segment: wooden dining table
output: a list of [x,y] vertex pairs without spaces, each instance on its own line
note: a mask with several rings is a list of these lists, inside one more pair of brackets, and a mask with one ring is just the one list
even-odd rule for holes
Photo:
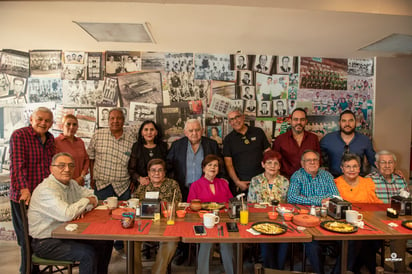
[[[67,223],[62,224],[52,232],[52,237],[70,239],[117,240],[127,241],[127,273],[134,273],[134,241],[155,241],[159,242],[170,241],[181,241],[187,243],[233,243],[237,245],[236,260],[236,273],[243,274],[243,243],[303,243],[315,240],[321,241],[332,240],[342,241],[341,273],[346,273],[348,241],[355,240],[411,239],[412,230],[389,227],[388,222],[395,222],[399,224],[404,220],[411,220],[412,216],[401,216],[395,220],[386,216],[386,206],[370,207],[363,205],[357,205],[355,209],[361,212],[367,225],[363,230],[359,228],[357,232],[346,234],[329,232],[319,226],[308,228],[302,231],[298,230],[296,225],[291,222],[285,222],[280,215],[274,220],[269,220],[267,212],[273,210],[272,207],[262,208],[255,208],[254,205],[249,205],[249,220],[248,225],[240,225],[239,219],[230,219],[225,208],[219,211],[220,220],[219,224],[223,229],[223,236],[217,229],[218,225],[211,229],[206,229],[207,235],[203,236],[195,236],[193,229],[193,225],[202,225],[202,220],[197,213],[188,209],[184,218],[176,218],[174,225],[167,225],[165,217],[155,221],[148,219],[141,219],[142,225],[149,223],[143,232],[138,231],[136,222],[134,227],[130,229],[121,228],[120,220],[114,219],[109,210],[93,210],[82,219],[70,222],[78,224],[78,228],[74,231],[65,230]],[[280,235],[253,235],[247,231],[254,223],[262,221],[275,222],[288,226],[287,232]],[[236,222],[240,232],[227,232],[226,222]],[[330,216],[320,220],[333,220]]]

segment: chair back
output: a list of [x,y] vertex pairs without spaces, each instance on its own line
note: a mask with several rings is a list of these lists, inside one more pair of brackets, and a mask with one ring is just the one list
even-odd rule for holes
[[19,201],[21,215],[23,226],[24,241],[24,245],[23,249],[26,254],[25,253],[26,261],[26,274],[30,274],[31,273],[32,259],[31,238],[29,235],[28,219],[27,214],[27,207],[24,200],[20,200],[20,203]]

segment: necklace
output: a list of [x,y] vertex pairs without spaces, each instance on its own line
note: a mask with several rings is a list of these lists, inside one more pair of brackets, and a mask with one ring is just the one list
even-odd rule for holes
[[149,150],[149,156],[151,159],[154,155],[153,151],[151,150]]

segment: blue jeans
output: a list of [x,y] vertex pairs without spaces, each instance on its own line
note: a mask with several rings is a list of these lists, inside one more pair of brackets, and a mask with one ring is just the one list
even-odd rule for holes
[[20,273],[25,274],[26,272],[26,249],[24,239],[23,221],[22,220],[19,203],[13,202],[15,201],[10,201],[11,207],[12,221],[16,236],[17,236],[17,242],[20,247],[21,256]]
[[[213,243],[200,243],[200,245],[198,257],[198,264],[196,273],[199,274],[209,274],[209,263],[210,251],[212,247]],[[229,243],[221,243],[220,245],[221,255],[225,272],[227,274],[234,274],[233,259],[233,245]]]
[[113,243],[112,241],[75,240],[47,238],[45,239],[33,239],[32,244],[33,251],[36,255],[47,259],[75,261],[79,262],[79,274],[108,274],[108,266],[110,262]]
[[312,267],[312,272],[318,273],[319,274],[323,274],[324,272],[324,268],[323,263],[321,260],[321,249],[319,245],[318,241],[311,241],[313,242],[304,243],[305,247],[305,250],[306,258],[307,256]]
[[283,270],[285,265],[286,259],[288,254],[288,250],[289,244],[287,243],[261,243],[260,245],[261,251],[261,255],[263,259],[263,264],[265,268],[267,268]]

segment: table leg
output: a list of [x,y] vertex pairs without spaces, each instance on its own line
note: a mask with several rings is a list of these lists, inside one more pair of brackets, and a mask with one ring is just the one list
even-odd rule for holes
[[134,274],[134,241],[127,241],[127,257],[126,261],[127,267],[127,273],[130,274]]
[[341,273],[346,273],[347,269],[347,265],[348,247],[348,240],[342,240],[341,253]]
[[243,244],[241,243],[237,243],[237,252],[236,269],[236,273],[238,274],[242,274],[243,272]]

